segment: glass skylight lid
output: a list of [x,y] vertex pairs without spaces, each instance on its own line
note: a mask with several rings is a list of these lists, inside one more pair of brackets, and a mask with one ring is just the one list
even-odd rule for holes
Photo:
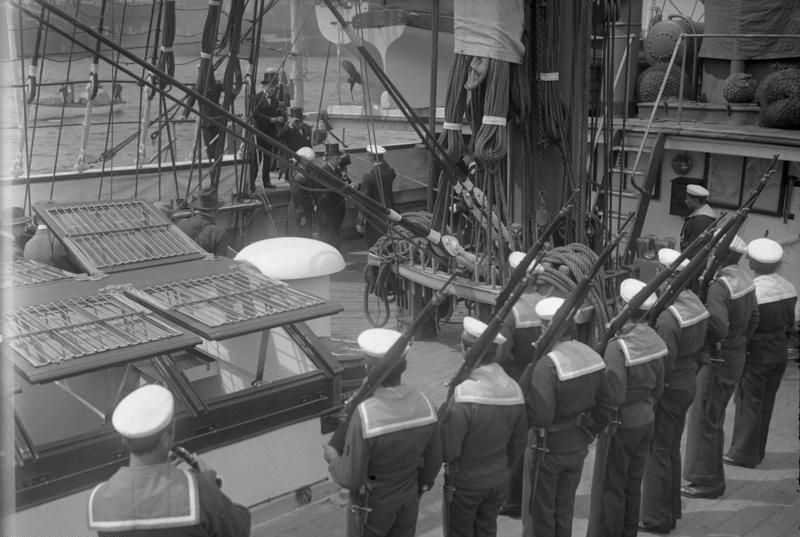
[[80,267],[90,274],[115,272],[179,261],[202,258],[209,255],[152,205],[140,200],[106,200],[88,202],[61,204],[51,201],[37,203],[34,207],[50,228],[62,241]]
[[144,288],[125,288],[128,295],[179,324],[186,327],[208,339],[217,340],[285,324],[303,321],[336,313],[342,310],[341,306],[330,303],[324,299],[295,289],[280,281],[265,276],[251,267],[236,262],[226,271],[183,280],[163,283]]
[[148,309],[128,298],[120,290],[110,290],[83,297],[3,311],[0,315],[1,350],[4,359],[12,358],[23,376],[31,383],[47,382],[168,352],[193,346],[201,342],[200,338],[164,320]]
[[0,288],[4,289],[25,287],[31,285],[75,278],[74,274],[32,260],[20,258],[12,261],[7,261],[0,263]]

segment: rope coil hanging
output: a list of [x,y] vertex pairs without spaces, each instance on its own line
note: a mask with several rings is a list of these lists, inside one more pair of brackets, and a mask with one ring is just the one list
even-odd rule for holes
[[[96,42],[95,49],[90,70],[90,76],[86,88],[86,110],[85,108],[81,140],[79,150],[74,167],[76,171],[81,172],[87,170],[86,155],[86,151],[88,143],[93,103],[99,89],[98,76],[100,53],[102,42],[98,39]],[[107,0],[102,0],[98,26],[98,33],[103,35],[104,29],[104,22],[107,4]]]

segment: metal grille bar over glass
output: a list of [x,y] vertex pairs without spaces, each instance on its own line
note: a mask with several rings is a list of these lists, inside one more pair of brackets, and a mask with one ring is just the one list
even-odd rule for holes
[[17,288],[36,284],[68,279],[75,276],[70,273],[32,260],[24,259],[17,259],[17,260],[0,263],[0,288]]
[[201,258],[207,254],[150,204],[137,200],[109,200],[65,205],[47,202],[36,207],[73,255],[88,272],[111,272],[175,261]]
[[[117,290],[63,301],[25,307],[3,312],[0,321],[0,331],[3,335],[3,354],[14,354],[19,366],[33,379],[65,377],[64,371],[55,374],[45,373],[37,374],[38,369],[59,369],[65,365],[71,375],[85,370],[145,356],[160,348],[183,348],[198,342],[196,337],[187,338],[184,332],[157,317],[153,312],[131,300]],[[101,363],[94,363],[94,359],[102,359]]]
[[153,286],[142,290],[146,297],[135,292],[134,296],[143,298],[147,304],[165,312],[180,314],[209,327],[219,327],[300,310],[324,304],[323,299],[294,289],[282,282],[262,275],[254,270],[243,266],[239,266],[227,272]]

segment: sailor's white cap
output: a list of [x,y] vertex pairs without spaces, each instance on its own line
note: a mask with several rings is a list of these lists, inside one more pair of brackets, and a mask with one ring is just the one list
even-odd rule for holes
[[359,335],[357,341],[360,348],[366,355],[375,358],[382,358],[392,346],[402,335],[400,332],[390,329],[374,328],[362,331]]
[[[658,251],[658,259],[661,264],[667,267],[671,266],[675,261],[681,254],[677,251],[673,249],[669,248],[663,248]],[[688,259],[684,259],[678,267],[678,270],[681,270],[687,266],[689,262]]]
[[121,436],[132,439],[145,438],[153,435],[164,429],[172,421],[174,410],[174,400],[170,391],[161,386],[154,384],[149,384],[137,389],[124,398],[117,406],[112,416],[112,424],[114,428]]
[[535,312],[539,318],[546,321],[550,321],[564,302],[564,299],[559,297],[549,297],[541,300],[535,305]]
[[[471,316],[465,316],[463,320],[463,334],[469,338],[477,340],[481,336],[488,326],[487,324]],[[500,345],[506,342],[506,338],[502,334],[498,333],[493,339],[493,343]]]
[[[638,279],[629,278],[622,281],[620,285],[620,296],[627,304],[635,296],[647,285]],[[655,304],[657,299],[655,294],[650,294],[638,309],[648,310]]]
[[696,197],[709,197],[709,191],[705,188],[699,185],[691,184],[686,187],[686,194]]
[[730,246],[730,250],[738,253],[742,254],[746,253],[747,249],[747,244],[737,233],[731,242]]
[[[510,266],[512,270],[517,268],[519,264],[524,258],[526,256],[526,252],[517,251],[513,251],[509,256],[508,261]],[[541,272],[545,269],[539,264],[532,264],[528,269],[530,271],[534,271]]]
[[774,264],[779,262],[783,256],[783,249],[779,243],[769,238],[759,238],[750,242],[747,246],[747,253],[748,257],[757,262],[765,264]]
[[304,160],[309,161],[314,160],[316,155],[314,150],[310,147],[302,147],[297,150],[297,155]]
[[382,146],[374,144],[370,144],[366,146],[366,151],[369,153],[379,155],[384,154],[386,153],[386,149]]

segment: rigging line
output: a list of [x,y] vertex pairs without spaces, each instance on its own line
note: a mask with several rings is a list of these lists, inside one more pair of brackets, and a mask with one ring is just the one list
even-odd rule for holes
[[[105,147],[109,146],[109,137],[113,146],[114,136],[114,109],[116,97],[116,88],[118,77],[118,67],[112,65],[112,80],[111,85],[112,91],[110,92],[111,100],[111,104],[107,121],[107,127]],[[101,173],[99,184],[98,200],[102,199],[101,196],[105,176],[106,160],[102,160]],[[120,24],[124,28],[127,12],[127,2],[123,6]],[[110,185],[111,196],[113,199],[113,174],[109,179]],[[122,47],[123,36],[120,33],[118,46]],[[114,4],[112,0],[111,17],[114,21]],[[138,174],[135,181],[135,192],[138,192]],[[113,153],[110,160],[112,168],[113,166]],[[117,59],[119,59],[119,53],[117,53]]]
[[[331,54],[332,43],[329,40],[328,44],[325,65],[323,75],[319,104],[315,121],[314,133],[318,130],[320,120],[322,113],[322,107],[323,99],[325,92],[325,88],[327,77],[329,61]],[[312,144],[314,141],[312,132]],[[327,125],[326,128],[327,131]]]
[[[300,160],[298,155],[279,142],[259,131],[240,118],[231,115],[226,111],[195,90],[149,65],[143,60],[123,49],[120,53],[138,65],[144,66],[153,73],[166,77],[178,90],[215,109],[242,131],[231,130],[231,135],[240,139],[245,139],[244,132],[265,140],[275,152],[276,160],[285,164],[290,164],[289,157]],[[313,172],[312,179],[332,189],[346,190],[352,199],[364,204],[374,205],[373,200],[355,189],[343,184],[340,179],[318,165],[297,165],[304,173]],[[442,235],[431,229],[424,229],[395,212],[388,209],[381,208],[387,218],[395,219],[396,223],[411,233],[428,239],[432,244],[440,244]],[[99,39],[112,50],[117,50],[116,44],[99,34],[83,23],[71,17],[60,9],[50,4],[45,0],[31,0],[35,3],[43,5],[52,13],[89,33],[91,37]],[[41,20],[25,5],[12,0],[11,5],[35,20]],[[51,30],[64,37],[69,34],[50,21],[44,21]],[[120,70],[133,79],[142,81],[137,74],[120,65]],[[226,125],[217,120],[209,118],[209,123],[226,130]],[[162,92],[164,96],[175,102],[183,104],[181,100],[170,93]],[[79,47],[86,48],[90,46],[78,41]],[[101,58],[107,62],[112,61],[101,54]],[[457,250],[454,255],[466,255]]]
[[[55,146],[55,154],[53,166],[53,175],[51,181],[49,199],[53,199],[57,169],[63,129],[59,129]],[[70,41],[70,52],[69,54],[70,60],[67,65],[66,79],[68,82],[72,67],[72,56],[75,46],[75,36],[77,28],[73,27],[71,37],[66,36]],[[62,106],[60,118],[60,122],[63,123],[65,111],[65,106]],[[76,1],[76,17],[77,15],[81,0]],[[50,13],[48,13],[47,21],[49,22]]]
[[[138,96],[139,104],[138,108],[139,124],[139,128],[136,133],[137,143],[137,150],[135,162],[135,180],[138,181],[139,173],[138,169],[140,164],[145,158],[146,154],[144,140],[150,124],[149,119],[152,99],[150,94],[149,87],[146,92],[147,85],[142,85],[139,89]],[[144,56],[147,57],[147,52],[150,47],[154,24],[156,2],[152,2],[151,7],[150,18]],[[156,27],[155,32],[156,36],[153,42],[157,43],[159,39],[160,25],[163,12],[164,0],[160,0],[159,4],[158,19],[159,23]],[[151,59],[151,63],[156,64],[158,60],[156,52],[156,47],[154,45]],[[151,76],[146,78],[151,82],[154,82]],[[144,68],[142,70],[142,77],[145,78]],[[145,93],[147,93],[147,101],[144,100]],[[124,141],[126,146],[128,141]],[[142,105],[144,101],[144,108]]]
[[[30,172],[33,159],[33,149],[35,146],[36,126],[36,122],[38,118],[39,106],[39,95],[34,94],[28,99],[23,99],[23,106],[27,108],[27,101],[31,98],[35,98],[35,103],[33,119],[33,127],[31,131],[29,143],[30,151],[26,151],[26,168],[28,172],[27,176],[30,180]],[[44,65],[44,55],[42,55],[42,60],[39,69],[39,80],[41,81],[43,77]],[[42,44],[42,50],[46,50],[49,32],[45,32],[44,40]],[[27,193],[23,203],[23,210],[27,204],[28,198]],[[27,121],[25,138],[28,140],[27,131]],[[37,49],[39,44],[37,36]],[[41,84],[38,91],[41,92]],[[66,100],[66,93],[63,98]],[[32,207],[32,200],[30,200],[31,205]]]

